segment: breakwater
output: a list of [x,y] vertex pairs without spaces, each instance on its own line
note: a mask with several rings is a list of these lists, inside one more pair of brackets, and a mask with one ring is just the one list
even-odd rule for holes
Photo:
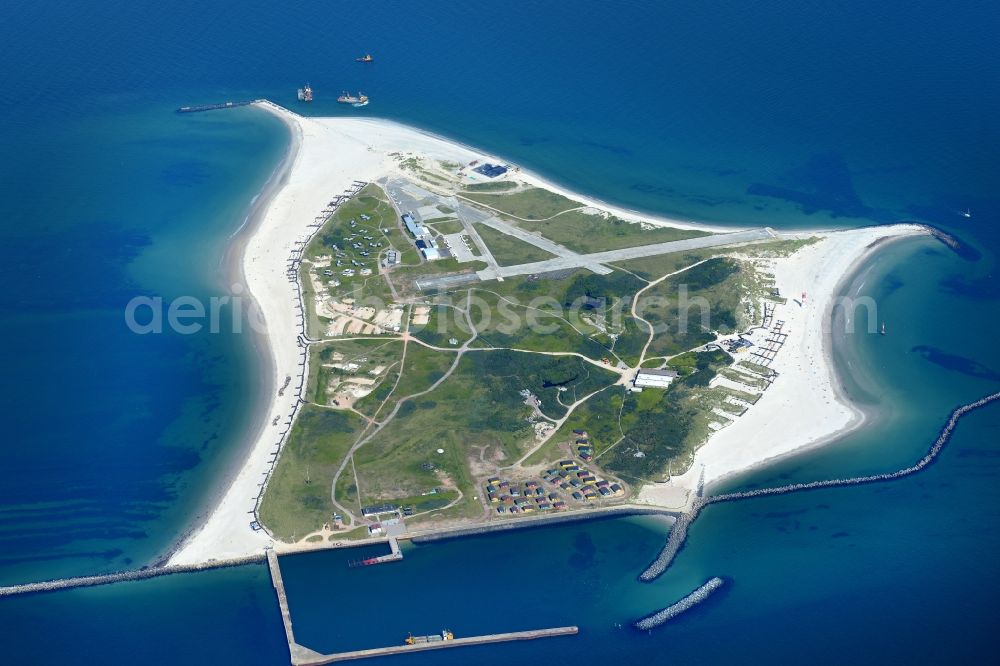
[[53,580],[0,587],[0,598],[30,593],[54,591],[82,587],[102,585],[126,581],[134,581],[175,574],[186,573],[258,563],[264,560],[264,554],[256,554],[242,557],[191,564],[155,567],[97,575]]
[[688,529],[704,507],[710,504],[813,490],[888,482],[918,473],[934,462],[952,436],[955,428],[962,417],[999,399],[1000,392],[996,392],[954,410],[925,455],[914,464],[893,472],[846,478],[791,484],[769,488],[735,492],[696,498],[689,512],[678,519],[670,533],[666,544],[657,557],[639,577],[639,581],[648,582],[654,580],[668,568],[685,542]]
[[263,101],[261,100],[247,100],[243,101],[232,101],[221,103],[205,105],[187,106],[181,107],[177,109],[177,113],[189,113],[202,112],[214,110],[247,106]]
[[344,661],[403,654],[414,652],[471,646],[486,645],[505,642],[522,641],[576,635],[579,631],[577,626],[569,626],[544,629],[466,637],[377,648],[317,656],[310,658],[293,659],[294,666],[319,666]]
[[641,630],[648,630],[658,627],[704,601],[724,584],[723,578],[713,577],[701,586],[677,602],[667,607],[634,623],[634,627]]

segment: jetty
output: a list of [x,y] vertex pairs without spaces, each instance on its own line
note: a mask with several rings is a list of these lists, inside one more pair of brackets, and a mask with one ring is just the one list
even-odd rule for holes
[[246,106],[262,101],[260,100],[245,100],[243,101],[230,101],[222,103],[204,105],[184,106],[177,109],[177,113],[192,113]]
[[[572,626],[456,638],[423,643],[404,644],[327,654],[322,654],[300,644],[295,639],[290,611],[277,553],[270,548],[267,552],[267,560],[271,578],[277,596],[292,666],[317,666],[339,662],[429,650],[527,640],[578,634],[578,627]],[[382,557],[402,559],[402,555],[394,538],[389,538],[393,553]],[[383,561],[395,561],[387,559]]]
[[376,657],[404,654],[421,651],[480,645],[574,635],[578,633],[578,627],[574,626],[561,627],[458,638],[425,643],[407,644],[322,655],[315,659],[291,662],[296,666],[313,666]]
[[352,568],[362,566],[367,566],[397,561],[402,561],[403,555],[399,547],[396,537],[390,536],[388,539],[388,544],[390,548],[390,554],[357,560],[349,561],[348,566]]

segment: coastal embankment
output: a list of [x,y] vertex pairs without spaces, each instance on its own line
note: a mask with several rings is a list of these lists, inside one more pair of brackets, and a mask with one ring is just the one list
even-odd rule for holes
[[781,486],[722,494],[695,499],[689,513],[677,520],[663,549],[658,556],[639,577],[640,581],[649,582],[661,575],[670,565],[683,546],[689,526],[706,506],[716,503],[727,502],[812,490],[888,482],[900,479],[917,473],[925,469],[934,462],[952,436],[955,428],[962,417],[995,401],[1000,399],[1000,391],[955,409],[924,456],[914,464],[893,472],[847,478],[788,484]]
[[500,522],[494,522],[482,525],[468,527],[436,530],[432,532],[410,536],[408,541],[418,545],[471,536],[543,527],[604,518],[650,515],[660,516],[671,521],[682,518],[684,514],[664,509],[629,505],[622,505],[579,511],[564,514]]
[[713,577],[701,586],[677,602],[634,623],[635,628],[645,631],[658,627],[706,600],[716,591],[723,586],[724,580],[718,577]]

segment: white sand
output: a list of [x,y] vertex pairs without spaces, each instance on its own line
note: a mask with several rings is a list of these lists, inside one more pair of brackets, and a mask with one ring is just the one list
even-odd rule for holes
[[[841,281],[872,250],[872,243],[928,233],[925,228],[914,225],[895,225],[824,233],[823,240],[800,250],[790,257],[774,260],[776,284],[789,303],[776,307],[775,320],[785,320],[784,331],[790,335],[770,366],[780,374],[758,401],[730,425],[715,433],[696,453],[694,463],[687,473],[676,476],[668,483],[645,486],[640,493],[639,502],[677,508],[685,506],[692,490],[697,488],[703,469],[705,485],[780,457],[834,440],[862,424],[864,415],[844,399],[836,387],[836,379],[829,348],[831,313]],[[791,299],[800,299],[803,292],[808,295],[801,307]]]
[[[414,153],[436,159],[467,163],[473,160],[501,162],[505,161],[394,122],[368,119],[304,118],[274,105],[260,104],[290,125],[295,157],[279,190],[266,206],[246,246],[243,264],[247,285],[265,317],[276,388],[282,386],[287,375],[293,378],[283,397],[273,396],[263,425],[241,469],[207,521],[171,556],[171,564],[199,562],[256,553],[272,542],[266,534],[249,529],[256,497],[270,467],[270,458],[296,402],[301,369],[294,287],[286,278],[286,266],[295,242],[308,236],[310,225],[334,196],[347,190],[355,180],[370,181],[397,170],[393,152]],[[810,292],[809,304],[799,312],[786,307],[782,315],[794,333],[774,364],[783,375],[749,413],[718,434],[699,451],[696,468],[705,463],[709,480],[830,436],[848,426],[855,417],[851,409],[837,400],[832,388],[832,374],[823,351],[824,301],[850,266],[877,237],[905,232],[899,228],[881,228],[833,234],[819,245],[807,249],[783,265],[777,277],[784,293]],[[560,192],[587,205],[602,208],[622,217],[692,227],[696,225],[631,213],[563,190],[534,174],[521,171],[517,177]],[[275,416],[280,416],[277,427],[270,425]],[[644,499],[666,504],[650,495]],[[689,487],[690,478],[680,481]]]

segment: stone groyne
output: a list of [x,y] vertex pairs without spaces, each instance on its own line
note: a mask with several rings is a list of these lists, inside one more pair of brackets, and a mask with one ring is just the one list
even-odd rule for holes
[[704,601],[724,584],[724,580],[718,577],[713,577],[701,586],[677,602],[667,607],[634,623],[635,628],[646,631],[660,626],[677,616],[689,610],[696,605]]
[[186,573],[258,563],[264,561],[265,555],[261,553],[232,559],[218,560],[195,564],[175,565],[156,567],[98,575],[69,578],[0,587],[0,598],[30,593],[54,591],[82,587],[102,585],[119,582],[140,580],[181,573]]
[[791,484],[769,488],[735,492],[695,499],[689,512],[678,519],[670,533],[666,544],[657,557],[639,577],[640,581],[649,582],[661,575],[669,566],[684,544],[689,526],[697,517],[705,506],[715,503],[784,494],[802,491],[878,483],[896,480],[920,472],[934,462],[952,435],[960,419],[967,414],[1000,399],[1000,392],[996,392],[954,410],[926,454],[914,464],[897,471],[871,475]]
[[697,517],[705,503],[704,498],[696,498],[689,511],[678,518],[670,530],[666,544],[657,557],[638,578],[643,582],[649,582],[653,580],[665,571],[678,553],[686,539],[688,528]]

